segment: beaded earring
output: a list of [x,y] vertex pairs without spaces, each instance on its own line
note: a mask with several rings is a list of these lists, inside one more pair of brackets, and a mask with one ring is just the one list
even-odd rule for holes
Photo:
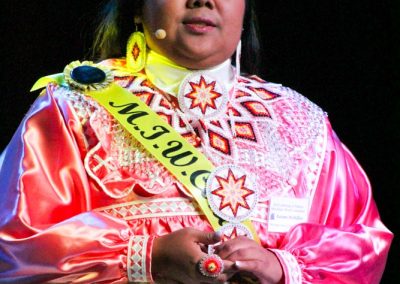
[[144,34],[138,30],[138,25],[142,21],[137,17],[135,17],[135,24],[136,28],[135,32],[131,34],[128,40],[126,52],[127,67],[134,73],[141,71],[145,67],[147,50],[146,46],[146,42]]

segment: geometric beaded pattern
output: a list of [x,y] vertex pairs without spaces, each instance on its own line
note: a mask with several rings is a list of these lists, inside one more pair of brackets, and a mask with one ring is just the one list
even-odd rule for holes
[[[162,198],[146,200],[137,200],[129,202],[121,203],[103,207],[96,208],[94,211],[103,212],[115,217],[128,221],[132,220],[150,218],[157,218],[179,216],[199,216],[203,214],[197,203],[183,197],[178,197],[174,198]],[[250,218],[252,221],[265,224],[268,224],[268,210],[269,206],[268,203],[258,203]]]
[[120,218],[128,221],[137,219],[161,217],[176,216],[191,216],[202,215],[201,210],[195,202],[192,202],[186,198],[159,198],[161,199],[139,200],[94,209],[98,211],[104,212],[118,218]]
[[[296,92],[283,86],[266,82],[256,77],[239,77],[234,98],[230,99],[226,114],[219,116],[218,120],[206,119],[183,121],[176,111],[174,105],[167,100],[161,91],[156,89],[144,76],[135,77],[128,75],[120,77],[115,73],[115,81],[139,97],[184,137],[207,156],[214,165],[235,164],[247,171],[257,173],[257,187],[262,189],[258,201],[268,201],[273,195],[293,196],[297,178],[300,173],[306,174],[306,182],[300,195],[310,197],[316,184],[316,180],[323,160],[324,144],[326,140],[325,115],[320,108]],[[117,166],[116,170],[123,166],[123,174],[129,177],[146,176],[146,166],[149,162],[157,164],[153,167],[160,173],[166,172],[165,168],[151,157],[137,142],[133,141],[131,135],[113,122],[107,131],[112,138],[110,149],[106,149],[109,156],[108,162]],[[74,107],[83,124],[92,119],[93,113],[104,114],[98,111],[100,107],[89,98],[77,95],[72,99]],[[162,182],[172,188],[175,181],[165,178],[160,182],[156,180],[141,181],[144,188],[161,187]],[[87,134],[89,139],[94,135]],[[90,141],[89,148],[94,144]],[[316,150],[316,144],[321,146]],[[109,116],[103,119],[110,120]]]
[[146,260],[147,242],[149,238],[148,236],[133,236],[130,240],[128,245],[127,266],[128,278],[129,282],[147,282]]

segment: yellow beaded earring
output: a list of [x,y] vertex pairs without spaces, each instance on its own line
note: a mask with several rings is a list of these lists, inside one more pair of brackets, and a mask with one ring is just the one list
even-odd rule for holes
[[127,63],[127,67],[134,73],[141,71],[145,67],[146,59],[146,42],[144,34],[138,30],[138,24],[141,24],[141,21],[139,17],[135,17],[135,23],[136,29],[134,33],[132,33],[128,40],[127,47],[127,52],[126,57]]

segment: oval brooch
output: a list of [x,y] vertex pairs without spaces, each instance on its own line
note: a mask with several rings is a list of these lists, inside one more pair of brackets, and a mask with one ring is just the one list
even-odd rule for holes
[[83,91],[89,91],[98,90],[106,88],[109,84],[113,82],[114,78],[110,70],[94,63],[90,61],[73,61],[64,68],[64,76],[67,83],[71,88],[76,89]]

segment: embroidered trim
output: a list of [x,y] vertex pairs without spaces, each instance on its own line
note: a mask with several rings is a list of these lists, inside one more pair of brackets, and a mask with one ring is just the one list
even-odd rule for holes
[[182,198],[166,198],[164,199],[140,200],[124,203],[98,208],[94,211],[101,211],[109,214],[115,217],[126,220],[130,220],[146,218],[164,217],[175,216],[193,216],[204,215],[196,203],[193,203],[189,200]]
[[[94,179],[97,183],[107,195],[115,199],[122,198],[130,194],[133,190],[134,184],[128,185],[130,186],[123,190],[119,190],[113,191],[108,188],[95,173],[103,167],[107,170],[114,171],[118,170],[113,163],[113,159],[111,157],[103,158],[96,154],[97,150],[101,149],[101,144],[99,143],[89,151],[84,160],[84,165],[87,172],[90,177]],[[91,159],[96,161],[96,166],[93,166],[93,162],[90,164]]]
[[175,188],[176,181],[162,165],[155,159],[114,119],[101,107],[94,101],[78,93],[70,92],[64,95],[74,109],[77,116],[83,127],[84,132],[89,150],[85,157],[85,167],[87,172],[97,183],[107,195],[115,199],[121,198],[130,194],[136,184],[152,194],[159,193]]
[[[184,198],[160,198],[162,199],[140,200],[96,208],[94,211],[103,212],[126,221],[147,218],[154,218],[180,216],[201,216],[203,214],[197,204],[192,202],[188,199]],[[266,224],[268,223],[268,215],[269,205],[260,203],[258,203],[250,219],[256,222]]]
[[146,261],[148,256],[147,255],[149,236],[134,236],[130,238],[128,248],[127,270],[128,278],[129,282],[150,282],[149,276],[149,272],[147,269]]
[[283,268],[285,277],[285,284],[301,284],[302,282],[302,272],[299,264],[298,263],[296,258],[290,253],[286,251],[282,250],[274,249],[270,249],[278,258]]
[[[325,159],[327,143],[327,125],[323,123],[323,134],[318,137],[315,145],[315,149],[316,155],[314,160],[310,162],[305,172],[307,173],[306,176],[307,188],[309,192],[310,200],[313,200],[316,190],[318,183],[318,178],[320,175],[322,170],[323,164],[324,159]],[[311,207],[312,202],[310,202]]]
[[[252,78],[240,77],[235,99],[233,104],[229,106],[229,113],[234,119],[230,120],[228,114],[217,121],[212,121],[208,123],[191,121],[189,126],[182,123],[181,119],[170,104],[159,92],[150,85],[144,76],[134,77],[115,77],[116,82],[126,87],[136,95],[141,97],[154,111],[165,118],[182,135],[194,141],[200,147],[199,141],[193,138],[193,129],[200,138],[202,150],[217,166],[225,164],[235,164],[251,172],[258,172],[256,182],[261,189],[259,201],[264,202],[272,196],[313,196],[324,156],[320,151],[325,148],[326,133],[325,116],[321,109],[307,99],[291,89]],[[103,122],[94,127],[89,134],[83,129],[88,140],[102,140],[88,143],[90,150],[100,141],[107,157],[112,157],[112,164],[117,166],[117,170],[123,172],[124,179],[132,179],[144,188],[153,186],[165,188],[169,186],[175,187],[175,178],[165,175],[162,181],[168,186],[160,186],[158,180],[149,178],[148,165],[152,158],[114,121],[107,115],[106,111],[83,95],[70,91],[66,96],[71,103],[83,125],[88,121],[96,117]],[[296,186],[300,173],[306,177],[304,185]],[[166,170],[159,165],[154,165],[162,174]],[[98,135],[96,127],[105,128]],[[103,183],[102,177],[98,176],[97,183]],[[232,127],[237,135],[232,138]],[[123,192],[127,193],[130,189],[126,188]],[[89,129],[94,126],[88,123]],[[230,121],[234,121],[234,125],[230,125]],[[304,191],[297,192],[300,188]]]

